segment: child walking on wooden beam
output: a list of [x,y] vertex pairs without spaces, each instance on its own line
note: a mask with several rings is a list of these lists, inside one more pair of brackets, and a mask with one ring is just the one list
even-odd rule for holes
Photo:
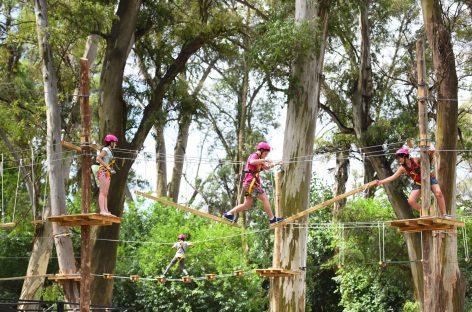
[[260,142],[257,146],[257,151],[248,157],[243,184],[243,189],[245,192],[244,202],[223,214],[224,218],[232,222],[236,222],[236,213],[247,210],[251,208],[253,204],[253,198],[255,197],[259,198],[262,202],[264,210],[268,217],[270,224],[278,223],[284,219],[282,218],[274,216],[271,209],[269,199],[261,187],[260,172],[274,167],[275,166],[282,163],[282,161],[275,164],[266,158],[271,149],[270,145],[265,142]]
[[173,258],[169,264],[166,268],[162,276],[165,277],[172,266],[179,262],[179,267],[181,271],[184,276],[189,276],[188,272],[185,268],[185,253],[190,246],[192,246],[192,242],[186,242],[186,236],[183,234],[179,234],[178,237],[179,242],[175,243],[172,247],[176,249],[177,249],[175,256]]
[[[379,186],[393,181],[400,177],[403,174],[407,174],[413,181],[412,186],[412,190],[408,199],[410,206],[421,213],[421,205],[417,202],[421,194],[421,174],[420,159],[416,157],[410,157],[409,150],[406,148],[401,148],[394,153],[400,165],[400,166],[394,174],[382,180],[377,181]],[[435,196],[441,216],[445,218],[449,218],[453,217],[446,213],[446,207],[444,197],[435,176],[431,173],[430,181],[431,189]],[[431,160],[434,151],[430,150],[430,156]]]

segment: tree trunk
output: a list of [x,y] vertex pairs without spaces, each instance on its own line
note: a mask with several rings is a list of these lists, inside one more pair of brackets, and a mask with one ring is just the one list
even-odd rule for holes
[[[59,215],[66,214],[66,210],[65,189],[62,168],[61,126],[60,117],[60,109],[58,104],[56,72],[53,63],[52,51],[49,41],[47,6],[45,0],[35,0],[34,7],[36,17],[36,21],[39,49],[42,60],[42,69],[45,97],[45,101],[47,108],[47,160],[49,173],[50,189],[51,209],[53,215]],[[60,234],[68,233],[68,229],[53,222],[53,232],[55,236],[56,251],[58,256],[59,266],[61,273],[76,273],[77,271],[73,250],[72,242],[69,236],[65,236]],[[69,302],[78,302],[79,298],[79,288],[77,283],[70,281],[63,282],[65,300]]]
[[169,188],[168,197],[173,199],[174,202],[178,202],[178,198],[180,190],[181,178],[182,178],[185,155],[186,150],[188,141],[189,131],[191,124],[193,113],[193,104],[191,99],[187,105],[183,105],[182,109],[180,113],[179,124],[179,129],[176,143],[174,151],[174,163],[171,182]]
[[166,196],[167,192],[167,170],[165,138],[164,135],[164,125],[159,121],[154,127],[156,134],[156,157],[157,179],[156,192],[157,196]]
[[[440,152],[436,164],[437,175],[445,200],[448,213],[456,214],[455,196],[456,192],[456,165],[457,157],[456,153],[458,133],[458,80],[456,70],[454,53],[450,34],[444,22],[440,0],[422,0],[423,19],[429,45],[432,51],[436,82],[438,86],[437,93],[438,100],[437,117],[436,144],[438,151],[445,150],[450,152]],[[447,235],[444,239],[433,239],[434,248],[431,255],[440,259],[437,274],[442,275],[442,280],[438,288],[438,295],[425,305],[424,311],[463,311],[465,298],[465,284],[458,265],[457,252],[457,235]]]
[[[341,151],[336,152],[336,158],[335,181],[335,196],[341,195],[346,192],[346,185],[349,175],[349,168],[350,164],[349,157],[349,144],[340,145]],[[338,220],[339,215],[344,207],[346,202],[346,198],[337,202],[333,206],[333,219],[334,221]]]
[[[367,132],[367,128],[371,123],[370,113],[369,109],[373,91],[372,82],[372,71],[370,53],[370,27],[368,19],[368,11],[370,0],[360,1],[361,53],[361,57],[358,78],[353,99],[353,120],[356,136],[359,140],[362,147],[367,148],[369,155],[383,155],[383,150],[379,147],[371,148],[377,144],[370,139]],[[423,270],[421,262],[422,258],[421,243],[419,234],[405,234],[409,258],[411,262],[410,266],[412,273],[415,297],[422,303],[423,285]],[[401,219],[407,219],[413,217],[412,211],[402,190],[397,188],[394,183],[384,185],[388,197],[397,217]],[[374,157],[369,157],[369,161],[380,179],[383,179],[393,174],[389,164],[384,156],[378,156]]]
[[[316,48],[297,58],[292,67],[292,76],[297,79],[297,84],[292,86],[293,93],[288,102],[284,140],[283,159],[299,159],[313,154],[313,146],[316,123],[319,107],[320,82],[323,64],[327,32],[328,12],[330,1],[297,0],[295,8],[295,18],[297,22],[302,23],[307,22],[313,29],[313,39],[317,44]],[[300,272],[295,277],[282,279],[271,284],[270,295],[270,311],[304,311],[306,299],[306,272],[300,268],[306,267],[307,249],[307,229],[286,225],[283,230],[280,245],[281,254],[279,267]],[[312,173],[312,161],[290,163],[285,166],[282,181],[281,205],[285,217],[295,214],[308,208],[310,184]],[[307,223],[306,217],[298,221],[303,224]],[[319,33],[318,37],[314,33]]]
[[[108,133],[114,133],[119,139],[120,148],[129,148],[124,136],[127,117],[126,105],[123,99],[122,88],[124,70],[130,49],[134,40],[134,36],[139,8],[141,4],[141,0],[123,0],[119,2],[116,14],[117,18],[113,23],[107,42],[100,83],[101,92],[100,96],[99,115],[101,137]],[[115,273],[117,243],[95,239],[92,244],[92,274]],[[127,159],[117,163],[121,169],[111,178],[110,193],[115,196],[108,196],[108,205],[110,212],[121,217],[124,201],[124,192],[128,173],[134,160]],[[111,302],[113,286],[113,280],[106,280],[102,278],[93,278],[91,292],[91,300],[93,304],[109,305]],[[91,236],[101,239],[118,239],[119,225],[114,223],[112,226],[94,228]]]

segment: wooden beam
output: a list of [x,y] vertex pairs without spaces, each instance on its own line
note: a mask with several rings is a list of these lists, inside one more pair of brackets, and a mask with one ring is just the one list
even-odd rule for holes
[[[80,153],[82,151],[81,147],[73,144],[63,140],[61,142],[62,147],[72,150],[73,150]],[[100,148],[101,147],[96,144],[89,144],[89,148],[90,147],[96,150],[99,150]]]
[[61,141],[61,145],[65,148],[72,150],[73,150],[80,153],[81,151],[81,147],[75,145],[70,143],[63,140]]
[[416,232],[438,230],[453,230],[457,227],[464,227],[465,223],[461,221],[453,219],[446,219],[438,217],[424,217],[424,218],[397,220],[391,221],[389,222],[392,227],[397,227],[400,232],[412,233]]
[[273,229],[276,228],[281,227],[302,217],[321,209],[343,199],[357,193],[365,190],[366,189],[377,185],[377,180],[374,180],[357,188],[343,194],[337,196],[329,200],[323,202],[289,217],[280,222],[276,224],[273,224],[269,227]]
[[136,190],[136,194],[141,196],[161,203],[165,205],[180,209],[206,218],[211,219],[218,222],[223,223],[237,227],[241,227],[237,224],[229,221],[223,218],[215,216],[211,214],[200,211],[199,210],[184,206],[159,197],[153,196]]
[[297,275],[300,273],[294,271],[286,270],[279,268],[269,268],[267,269],[256,269],[255,272],[259,275],[265,277],[292,277]]
[[0,223],[0,228],[9,229],[9,228],[13,228],[17,225],[16,224],[15,222],[10,222],[12,223]]
[[89,213],[85,214],[61,215],[47,217],[50,222],[58,222],[64,226],[72,226],[93,225],[110,225],[113,223],[121,223],[121,218],[114,216],[107,216],[95,213]]
[[67,280],[80,281],[81,277],[82,276],[78,273],[74,274],[56,274],[49,276],[48,275],[48,279],[56,282],[67,281]]

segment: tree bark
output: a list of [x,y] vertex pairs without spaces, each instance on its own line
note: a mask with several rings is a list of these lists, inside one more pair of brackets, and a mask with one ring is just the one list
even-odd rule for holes
[[[336,152],[336,159],[335,180],[335,184],[334,191],[336,196],[340,195],[346,192],[346,185],[349,175],[349,168],[350,164],[349,157],[349,144],[344,144],[346,145],[341,145],[341,151]],[[345,205],[347,199],[343,199],[333,204],[333,219],[334,221],[338,220],[338,217]]]
[[[65,188],[61,162],[62,158],[61,135],[60,109],[58,103],[56,71],[53,62],[52,50],[49,42],[47,5],[45,0],[35,0],[34,7],[39,48],[42,61],[42,69],[45,97],[45,101],[47,108],[47,160],[49,173],[50,189],[51,209],[53,215],[59,215],[66,214]],[[68,229],[53,222],[53,231],[55,238],[55,244],[58,257],[60,272],[69,274],[77,272],[73,250],[72,242],[69,236],[61,235],[69,232]],[[78,284],[72,281],[67,281],[63,283],[65,300],[69,302],[78,302],[79,298],[79,289]]]
[[[313,40],[318,44],[315,49],[299,56],[295,61],[292,67],[292,76],[298,80],[296,86],[292,86],[293,93],[288,102],[284,140],[283,159],[299,159],[313,154],[313,146],[316,124],[319,108],[320,83],[327,35],[328,12],[330,1],[297,0],[295,6],[295,20],[300,23],[307,22],[313,29]],[[306,299],[306,272],[300,268],[306,267],[307,251],[307,229],[287,225],[283,228],[280,249],[281,255],[278,267],[300,272],[295,277],[282,279],[279,283],[272,283],[270,291],[270,311],[304,311]],[[281,205],[285,217],[307,209],[309,202],[309,194],[312,171],[312,161],[290,163],[285,166],[282,181]],[[308,218],[303,218],[299,222],[306,224]],[[320,34],[315,37],[315,32]]]
[[[438,151],[445,150],[449,152],[440,152],[436,162],[437,177],[444,196],[448,212],[455,215],[456,211],[455,199],[456,191],[456,166],[457,156],[456,152],[458,135],[458,81],[455,64],[455,59],[450,32],[443,20],[443,15],[440,0],[422,0],[421,2],[426,34],[432,53],[437,87],[437,94],[438,99],[437,112],[436,146]],[[463,311],[465,298],[465,282],[459,269],[457,255],[457,235],[448,235],[442,239],[433,239],[434,248],[431,256],[440,258],[437,274],[442,274],[442,281],[438,288],[438,296],[424,307],[424,311]]]
[[167,192],[167,175],[166,148],[165,143],[166,145],[164,134],[164,125],[159,121],[154,127],[156,135],[156,157],[157,179],[156,192],[157,196],[166,196]]
[[[213,39],[208,34],[203,33],[187,40],[174,60],[162,77],[158,78],[152,91],[150,102],[144,109],[143,114],[131,143],[125,140],[125,126],[127,122],[127,107],[122,95],[122,89],[123,75],[130,44],[134,42],[133,33],[136,27],[137,16],[139,9],[140,1],[132,0],[127,1],[121,0],[117,12],[118,17],[114,23],[107,44],[104,64],[102,69],[101,84],[102,95],[99,111],[101,134],[112,133],[118,136],[121,148],[135,150],[141,148],[154,123],[156,115],[162,105],[163,99],[171,83],[179,73],[183,72],[188,59],[202,47],[207,41]],[[111,226],[95,228],[94,237],[99,238],[93,242],[92,269],[93,274],[114,273],[116,263],[117,243],[108,241],[105,239],[117,240],[120,226],[115,224]],[[124,192],[127,181],[127,176],[136,156],[127,154],[118,164],[121,169],[112,177],[110,188],[112,196],[108,196],[108,207],[113,214],[121,216],[124,203]],[[109,305],[112,297],[113,281],[95,277],[92,284],[92,303]]]
[[[372,83],[372,72],[370,52],[370,28],[368,16],[370,0],[364,0],[359,2],[360,9],[361,45],[359,72],[353,99],[353,120],[355,133],[362,147],[367,148],[368,155],[380,155],[378,156],[369,156],[369,161],[380,179],[383,179],[393,174],[390,165],[383,154],[383,150],[379,147],[371,148],[377,144],[370,139],[367,130],[371,123],[370,112],[370,103],[372,99],[373,88]],[[423,286],[423,269],[420,260],[422,260],[421,243],[419,234],[405,234],[409,258],[411,262],[410,267],[412,272],[414,291],[416,297],[418,301],[422,302]],[[384,185],[388,197],[397,217],[401,219],[407,219],[413,217],[412,211],[402,190],[398,189],[394,183]]]

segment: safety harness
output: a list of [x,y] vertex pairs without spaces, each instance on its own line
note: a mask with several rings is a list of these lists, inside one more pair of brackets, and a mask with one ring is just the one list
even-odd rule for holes
[[[253,177],[250,184],[246,194],[250,195],[252,193],[255,183],[257,180],[262,170],[262,164],[257,166],[257,170],[255,171],[248,169],[248,164],[246,164],[246,169],[242,171],[247,174],[248,173],[250,173]],[[260,156],[258,154],[259,158],[260,160]]]

